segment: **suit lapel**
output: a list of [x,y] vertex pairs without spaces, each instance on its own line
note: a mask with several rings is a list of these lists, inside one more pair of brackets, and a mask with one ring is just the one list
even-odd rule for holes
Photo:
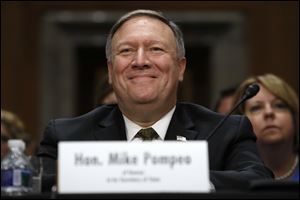
[[198,132],[194,130],[194,125],[187,115],[183,115],[185,114],[181,111],[180,105],[177,104],[176,110],[175,111],[173,115],[169,126],[166,135],[165,140],[177,140],[177,136],[181,136],[186,138],[186,140],[195,140],[199,134]]
[[126,140],[125,124],[124,123],[123,117],[118,107],[116,106],[113,110],[107,117],[100,121],[98,123],[94,131],[94,135],[97,140]]

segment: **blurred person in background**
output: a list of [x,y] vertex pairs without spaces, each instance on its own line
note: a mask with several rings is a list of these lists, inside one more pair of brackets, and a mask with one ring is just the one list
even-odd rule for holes
[[15,114],[9,111],[1,109],[1,161],[8,152],[9,150],[7,143],[9,139],[22,139],[26,144],[26,149],[25,153],[28,155],[30,154],[29,149],[30,144],[31,146],[31,139],[29,134],[25,131],[25,127],[23,121]]
[[219,113],[226,114],[230,112],[233,106],[234,96],[235,92],[237,88],[238,87],[229,87],[227,88],[222,90],[214,108],[215,111]]
[[239,109],[237,114],[244,114],[250,119],[257,137],[257,144],[259,152],[266,165],[274,172],[275,178],[277,180],[290,180],[299,181],[299,164],[298,160],[299,140],[299,100],[295,90],[283,80],[277,76],[272,74],[265,74],[265,75],[250,77],[243,82],[237,90],[234,102],[236,103],[242,96],[246,88],[253,83],[258,83],[260,87],[260,90],[257,95],[246,101]]
[[109,76],[105,76],[103,80],[99,83],[96,89],[95,102],[95,107],[102,106],[100,105],[113,104],[117,104],[117,101],[116,96],[114,92],[111,84],[109,84],[108,77]]

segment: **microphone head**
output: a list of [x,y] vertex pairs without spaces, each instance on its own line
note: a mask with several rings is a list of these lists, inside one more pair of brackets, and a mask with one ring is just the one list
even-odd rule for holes
[[251,98],[257,94],[259,92],[260,88],[258,84],[254,83],[254,84],[249,85],[247,89],[246,88],[245,92],[243,96],[243,100],[244,98],[245,100]]

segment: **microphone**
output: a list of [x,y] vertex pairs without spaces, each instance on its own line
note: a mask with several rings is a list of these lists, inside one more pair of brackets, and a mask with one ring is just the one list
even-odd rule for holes
[[217,125],[210,133],[206,139],[207,140],[209,140],[217,131],[223,124],[226,120],[240,105],[246,101],[246,100],[251,98],[257,94],[260,88],[259,88],[258,84],[254,83],[254,84],[249,85],[245,91],[242,97],[235,105],[231,110]]

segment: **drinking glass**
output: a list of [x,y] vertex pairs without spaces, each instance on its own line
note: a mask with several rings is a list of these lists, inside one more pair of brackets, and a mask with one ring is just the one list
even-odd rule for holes
[[36,156],[30,156],[29,159],[30,162],[32,167],[33,167],[32,185],[32,192],[35,193],[41,193],[41,182],[43,167],[42,163],[42,159]]

